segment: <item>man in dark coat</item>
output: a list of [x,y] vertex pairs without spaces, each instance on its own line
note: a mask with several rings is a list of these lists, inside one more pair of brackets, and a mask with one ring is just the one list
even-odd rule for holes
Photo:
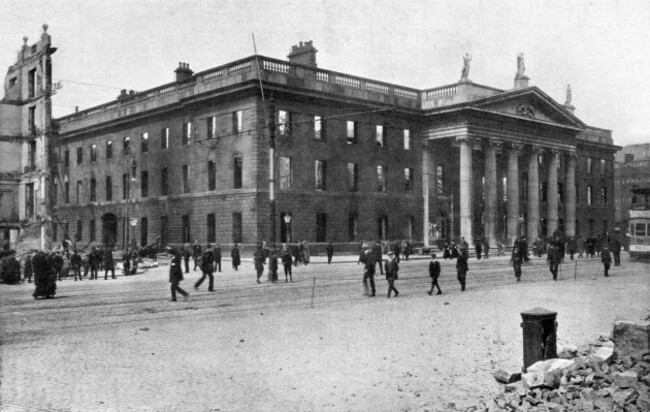
[[456,267],[457,269],[457,279],[459,280],[461,287],[461,291],[465,291],[466,283],[466,274],[468,270],[468,249],[465,247],[461,247],[458,254]]
[[169,281],[171,284],[171,301],[177,301],[176,292],[177,292],[184,296],[186,301],[190,295],[179,286],[180,283],[183,279],[183,272],[181,267],[182,259],[181,252],[175,249],[169,249],[170,253],[172,254],[172,258],[170,264]]
[[334,251],[334,248],[332,242],[329,242],[326,248],[326,249],[328,264],[331,264],[332,259]]
[[112,247],[109,246],[104,249],[104,260],[105,280],[109,279],[107,277],[109,270],[112,274],[112,279],[116,279],[115,270],[115,264],[113,256],[113,251]]
[[[361,260],[364,265],[363,285],[364,285],[365,292],[364,294],[374,298],[376,292],[375,289],[374,274],[375,276],[375,267],[376,263],[374,259],[374,254],[372,250],[367,250],[363,255]],[[371,285],[369,290],[368,283]],[[381,268],[381,261],[380,263],[379,263]]]
[[432,295],[434,289],[436,286],[438,290],[437,294],[442,294],[440,287],[438,283],[438,279],[440,275],[441,271],[440,264],[436,258],[436,254],[432,252],[431,256],[431,260],[429,266],[429,275],[432,280],[431,288],[428,292],[429,295]]
[[281,259],[283,264],[285,277],[285,283],[289,282],[289,278],[291,282],[293,282],[292,275],[292,257],[291,252],[288,245],[284,245],[281,255]]
[[77,249],[74,249],[74,251],[70,259],[70,264],[72,272],[73,270],[74,275],[74,279],[75,281],[79,280],[80,281],[82,280],[81,271],[81,266],[82,260],[80,255],[79,254]]
[[610,243],[610,248],[613,255],[614,261],[614,266],[620,266],[620,259],[621,243],[617,234],[615,234]]
[[62,279],[62,274],[65,261],[64,260],[63,256],[57,253],[52,256],[52,266],[56,274],[59,281],[63,280]]
[[547,263],[549,264],[549,268],[553,276],[553,280],[557,280],[559,266],[561,259],[559,249],[556,245],[554,241],[551,241],[548,246],[547,251]]
[[218,244],[213,248],[214,260],[214,266],[215,272],[221,272],[221,265],[222,253],[221,248],[219,244]]
[[521,281],[522,267],[523,259],[521,254],[521,250],[518,244],[519,243],[516,239],[512,249],[512,255],[511,260],[515,274],[516,280],[517,282]]
[[131,253],[129,249],[126,249],[122,257],[124,271],[124,275],[126,276],[130,276],[131,274],[131,259],[130,257]]
[[199,265],[199,258],[202,254],[202,250],[201,246],[198,242],[198,240],[195,240],[195,244],[193,245],[192,252],[192,256],[194,264],[194,268],[193,271],[196,271],[196,269]]
[[[206,244],[206,248],[201,257],[200,261],[201,263],[201,268],[203,275],[195,284],[193,289],[197,290],[207,276],[209,279],[209,285],[208,292],[214,292],[214,278],[213,274],[214,270],[214,254],[210,244]],[[198,261],[200,259],[197,256],[196,260]],[[198,247],[200,248],[200,244]]]
[[482,243],[480,239],[478,239],[475,244],[475,248],[476,256],[477,260],[480,260],[482,257]]
[[235,270],[237,271],[241,263],[240,252],[237,243],[235,243],[231,252],[232,265]]
[[254,264],[257,276],[257,283],[261,283],[260,279],[262,275],[264,270],[265,256],[264,251],[261,244],[258,244],[257,248],[253,255]]
[[394,283],[397,278],[398,280],[398,272],[399,270],[398,259],[395,253],[389,250],[388,254],[388,258],[385,262],[385,273],[386,279],[388,283],[388,291],[387,298],[391,298],[390,297],[393,291],[396,298],[399,294],[398,290],[395,288]]
[[603,263],[604,269],[604,276],[608,278],[608,272],[610,268],[611,260],[611,255],[608,247],[605,243],[601,252],[601,262]]

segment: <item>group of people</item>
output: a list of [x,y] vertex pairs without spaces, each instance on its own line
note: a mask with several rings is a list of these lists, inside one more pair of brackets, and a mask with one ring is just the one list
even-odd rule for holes
[[[169,281],[171,285],[171,301],[177,301],[177,293],[187,299],[190,294],[180,287],[180,283],[183,279],[183,263],[186,274],[190,272],[190,256],[194,262],[194,271],[199,267],[203,275],[193,286],[197,291],[206,278],[208,279],[208,292],[214,292],[214,272],[221,272],[222,264],[222,251],[219,243],[214,246],[209,243],[203,248],[196,240],[191,248],[187,245],[181,249],[168,247],[167,250],[172,256],[170,264]],[[284,243],[279,251],[271,250],[266,242],[259,242],[253,254],[253,259],[257,283],[261,283],[260,279],[264,273],[265,265],[268,265],[269,280],[273,282],[278,281],[278,263],[282,261],[285,277],[285,282],[293,282],[293,268],[299,264],[307,265],[310,261],[310,248],[306,240],[289,244]],[[232,267],[236,272],[241,264],[241,252],[236,242],[231,251]],[[331,263],[334,250],[331,241],[327,246],[326,251],[329,263]]]

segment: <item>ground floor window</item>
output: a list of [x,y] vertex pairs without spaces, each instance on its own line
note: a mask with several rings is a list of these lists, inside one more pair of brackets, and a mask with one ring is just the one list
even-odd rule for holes
[[232,234],[233,242],[236,243],[241,243],[242,241],[242,214],[238,212],[234,212],[232,216]]
[[350,213],[348,219],[348,241],[357,241],[358,239],[358,217],[356,214]]
[[183,215],[182,218],[182,242],[185,243],[190,243],[191,241],[190,224],[190,216],[188,215]]
[[96,222],[95,220],[91,220],[89,226],[89,239],[92,243],[93,242],[96,240]]
[[140,242],[142,246],[146,246],[148,243],[148,218],[146,217],[142,217],[141,220],[141,229],[140,233],[141,237]]
[[380,215],[377,220],[378,234],[378,238],[381,240],[387,240],[387,216],[385,215]]
[[169,240],[168,235],[168,216],[161,216],[160,226],[160,230],[161,246],[165,246],[167,245]]
[[326,242],[327,234],[327,213],[317,213],[316,218],[316,242]]
[[207,242],[216,242],[216,219],[215,214],[208,214],[207,217]]

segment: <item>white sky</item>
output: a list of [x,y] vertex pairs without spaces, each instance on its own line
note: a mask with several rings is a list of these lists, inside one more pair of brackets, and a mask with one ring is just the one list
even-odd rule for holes
[[[54,98],[54,117],[60,116],[115,99],[122,88],[140,91],[172,81],[179,61],[188,62],[195,73],[254,54],[251,33],[255,34],[258,54],[285,60],[291,46],[301,41],[313,40],[318,51],[317,60],[321,68],[422,89],[453,83],[459,79],[464,52],[472,53],[470,77],[474,82],[505,89],[513,88],[517,52],[525,53],[526,74],[530,81],[559,102],[564,103],[566,84],[571,84],[576,115],[589,125],[613,130],[615,144],[650,143],[650,52],[650,1],[573,1],[387,0],[237,0],[131,0],[0,0],[0,70],[13,64],[25,34],[31,45],[40,36],[42,23],[48,23],[54,46],[59,49],[54,56],[54,78],[63,81],[63,88]],[[95,84],[108,87],[82,85],[72,81]]]

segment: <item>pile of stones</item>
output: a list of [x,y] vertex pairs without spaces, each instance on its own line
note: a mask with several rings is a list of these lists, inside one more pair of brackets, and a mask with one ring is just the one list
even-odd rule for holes
[[650,321],[617,321],[610,336],[602,335],[597,342],[580,348],[568,345],[558,354],[559,358],[551,359],[537,362],[527,368],[526,373],[510,373],[500,370],[494,373],[495,378],[503,384],[504,391],[488,402],[464,410],[468,412],[525,411],[531,412],[614,411],[650,411]]

